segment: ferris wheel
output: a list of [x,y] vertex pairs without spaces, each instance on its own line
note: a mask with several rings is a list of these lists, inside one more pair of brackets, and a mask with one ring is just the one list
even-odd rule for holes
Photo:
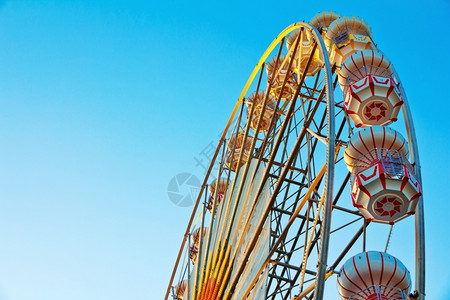
[[[423,212],[420,166],[413,123],[405,92],[394,66],[375,43],[368,25],[364,20],[353,16],[341,16],[333,12],[322,12],[312,18],[309,23],[301,22],[289,26],[279,34],[267,49],[251,74],[230,116],[205,178],[182,242],[165,298],[186,299],[324,299],[325,285],[337,285],[336,298],[359,300],[424,299],[425,256]],[[406,265],[386,251],[392,227],[407,217],[415,219],[415,249],[411,250],[416,259],[414,285]],[[366,242],[376,235],[379,249],[366,249]],[[389,233],[382,241],[372,227],[388,229]]]

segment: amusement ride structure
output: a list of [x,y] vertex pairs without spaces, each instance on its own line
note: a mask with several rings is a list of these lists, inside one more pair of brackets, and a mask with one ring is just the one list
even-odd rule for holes
[[[420,166],[413,123],[405,92],[399,77],[392,64],[374,41],[369,27],[363,19],[352,16],[342,16],[333,12],[322,12],[313,17],[309,23],[300,22],[287,27],[270,45],[251,74],[232,112],[205,177],[182,242],[164,299],[213,299],[324,299],[325,286],[332,281],[337,285],[336,298],[354,300],[425,299],[425,247]],[[406,266],[387,251],[393,225],[408,217],[415,218],[415,247],[404,248],[415,256],[414,283]],[[366,241],[376,238],[379,249],[366,249]],[[388,228],[383,239],[371,228]],[[219,166],[217,172],[212,172],[214,164]]]

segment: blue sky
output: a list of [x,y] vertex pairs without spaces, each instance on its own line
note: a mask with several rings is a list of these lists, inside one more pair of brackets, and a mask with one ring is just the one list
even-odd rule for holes
[[310,19],[317,11],[328,10],[363,17],[372,28],[374,39],[394,64],[406,88],[415,123],[421,158],[425,207],[427,250],[427,299],[448,299],[450,282],[448,271],[450,247],[448,236],[450,201],[449,169],[448,87],[450,66],[447,55],[450,43],[445,36],[450,8],[449,1],[381,1],[358,4],[348,1],[305,2],[301,1],[234,1],[222,2],[200,1],[0,1],[0,300],[160,299],[164,293],[191,209],[176,206],[168,199],[167,186],[172,177],[181,172],[190,172],[200,177],[203,171],[193,160],[210,143],[216,141],[252,69],[265,49],[280,31],[292,23]]

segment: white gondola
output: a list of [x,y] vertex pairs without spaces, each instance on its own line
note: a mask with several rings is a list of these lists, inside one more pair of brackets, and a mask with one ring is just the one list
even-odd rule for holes
[[[289,58],[283,55],[278,58],[278,62],[275,56],[271,61],[267,63],[266,68],[267,77],[268,81],[268,85],[272,84],[271,85],[270,93],[277,101],[280,96],[280,100],[291,100],[296,90],[296,85],[292,77],[293,74],[291,70],[288,69],[289,65]],[[286,82],[283,88],[283,84],[286,80]]]
[[348,57],[357,51],[368,49],[373,49],[374,47],[371,40],[371,32],[369,26],[361,18],[354,16],[345,16],[337,19],[330,24],[327,31],[324,39],[329,51],[331,65],[335,64],[340,67],[347,57]]
[[375,125],[384,125],[397,120],[397,116],[403,103],[403,98],[392,77],[393,71],[391,63],[381,52],[372,50],[365,50],[356,52],[346,59],[339,74],[339,83],[344,93],[344,110],[351,118],[357,127],[363,127]]
[[344,157],[347,167],[354,175],[351,194],[353,205],[361,211],[366,220],[392,224],[414,213],[417,202],[422,193],[421,188],[412,167],[408,161],[408,144],[401,134],[394,130],[383,126],[374,126],[362,129],[353,135],[346,148]]
[[311,55],[312,55],[311,61],[306,73],[307,76],[313,76],[321,69],[324,64],[324,59],[320,55],[320,51],[316,48],[313,54],[314,44],[312,38],[309,33],[309,31],[304,31],[300,36],[300,31],[296,31],[288,37],[286,45],[287,45],[288,49],[296,45],[298,37],[301,41],[298,41],[299,46],[296,52],[292,68],[298,75],[302,75],[306,69],[307,63]]
[[228,167],[231,171],[236,171],[238,166],[239,160],[241,156],[241,161],[240,166],[244,165],[249,159],[250,155],[250,150],[253,138],[253,137],[249,136],[244,140],[245,137],[244,134],[238,134],[237,136],[235,135],[231,136],[228,145],[228,150],[227,154],[226,163]]
[[[247,117],[250,121],[250,128],[256,131],[259,122],[260,122],[259,132],[266,132],[269,130],[272,123],[272,120],[275,114],[276,101],[271,95],[267,95],[267,100],[264,106],[264,100],[266,96],[265,92],[257,92],[259,93],[254,93],[248,98],[246,102],[247,106]],[[252,110],[252,106],[254,106],[252,115],[249,114]],[[261,117],[262,114],[262,120],[258,121]],[[264,113],[262,112],[264,107]]]
[[[191,238],[192,242],[189,250],[189,257],[192,263],[195,264],[196,262],[199,249],[200,237],[200,228],[198,228],[192,233]],[[205,236],[208,229],[208,227],[204,227],[203,230],[203,237]]]
[[228,184],[227,179],[223,178],[218,179],[220,180],[215,180],[209,185],[210,199],[207,208],[210,212],[213,207],[214,201],[214,197],[216,196],[217,201],[217,205],[221,203],[224,198],[225,200],[226,193],[228,186]]
[[322,31],[322,36],[324,37],[329,25],[338,18],[341,16],[337,13],[332,11],[326,11],[316,14],[309,22],[310,24],[319,30]]
[[184,280],[180,282],[174,287],[175,299],[178,300],[182,300],[185,298],[187,287],[187,280]]
[[344,300],[406,300],[406,298],[411,286],[411,280],[409,272],[402,262],[393,256],[387,253],[375,251],[369,251],[360,253],[347,260],[342,267],[337,280],[337,285],[340,296]]

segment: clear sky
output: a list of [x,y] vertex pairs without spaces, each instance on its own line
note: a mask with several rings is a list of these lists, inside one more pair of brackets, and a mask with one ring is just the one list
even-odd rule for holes
[[[394,64],[406,88],[416,127],[422,166],[425,209],[427,252],[427,299],[450,299],[449,256],[450,172],[449,153],[449,49],[448,28],[450,5],[449,0],[408,1],[308,1],[88,1],[0,0],[0,300],[77,300],[162,299],[192,207],[177,207],[168,198],[167,190],[170,179],[184,171],[200,177],[204,170],[195,163],[201,151],[217,140],[248,76],[264,50],[281,30],[294,22],[308,20],[319,11],[333,10],[345,15],[357,15],[364,18],[372,28],[374,39]],[[404,244],[409,253],[414,244]],[[404,233],[396,230],[397,238]]]

